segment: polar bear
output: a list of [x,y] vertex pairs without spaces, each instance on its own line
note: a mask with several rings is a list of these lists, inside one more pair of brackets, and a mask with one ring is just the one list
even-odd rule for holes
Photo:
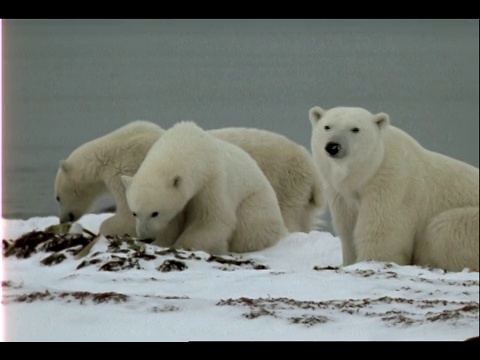
[[176,124],[165,132],[151,148],[135,175],[131,177],[123,175],[121,178],[125,185],[128,205],[136,219],[136,228],[138,236],[142,238],[155,238],[174,218],[183,213],[184,226],[173,247],[201,250],[214,254],[237,253],[256,251],[274,245],[287,234],[276,195],[270,183],[256,162],[250,155],[239,147],[219,139],[206,132],[193,122],[185,121]]
[[344,265],[367,260],[383,261],[436,267],[452,271],[459,271],[465,268],[479,270],[479,169],[458,160],[427,150],[405,132],[391,125],[389,116],[384,113],[373,114],[363,108],[349,107],[338,107],[326,110],[316,106],[309,110],[309,116],[312,127],[311,147],[314,160],[318,168],[326,199],[331,212],[333,228],[341,239]]
[[[75,221],[88,211],[94,201],[105,193],[110,193],[114,198],[116,205],[116,213],[101,224],[100,232],[105,235],[135,235],[135,221],[125,199],[125,190],[119,175],[133,176],[153,144],[166,130],[149,121],[137,120],[110,133],[88,142],[75,149],[66,160],[61,160],[55,181],[55,194],[59,207],[60,222]],[[216,137],[241,147],[255,159],[275,190],[287,229],[291,232],[308,232],[314,229],[319,223],[318,219],[322,212],[324,204],[319,177],[311,155],[304,147],[277,133],[259,129],[234,127],[208,131]],[[170,238],[180,231],[178,222],[165,237]]]
[[252,128],[231,127],[207,131],[219,139],[237,145],[251,155],[257,163],[270,182],[276,194],[285,224],[289,232],[307,232],[320,229],[323,225],[320,217],[324,212],[325,208],[321,188],[320,178],[312,157],[307,149],[284,136],[270,131]]
[[88,142],[75,149],[66,160],[61,160],[56,176],[54,189],[55,197],[59,207],[59,218],[61,223],[76,221],[88,211],[95,200],[105,193],[110,193],[113,197],[116,204],[116,211],[115,215],[103,221],[100,227],[100,232],[105,235],[122,235],[126,234],[135,235],[135,222],[128,207],[125,197],[125,189],[120,179],[120,175],[134,175],[152,145],[164,131],[158,125],[145,121],[139,120],[128,124],[108,134]]

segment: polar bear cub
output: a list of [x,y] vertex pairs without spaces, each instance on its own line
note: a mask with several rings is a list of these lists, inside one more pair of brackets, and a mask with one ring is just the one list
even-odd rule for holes
[[367,260],[387,261],[402,264],[414,264],[430,266],[456,271],[466,268],[479,270],[479,169],[458,160],[425,149],[407,133],[391,125],[389,116],[384,113],[373,114],[363,108],[339,107],[325,110],[317,106],[310,109],[309,116],[312,127],[311,149],[318,169],[332,217],[333,228],[341,239],[344,265]]
[[228,252],[247,252],[259,250],[274,245],[287,233],[275,193],[271,185],[255,161],[242,149],[227,142],[217,139],[192,122],[180,122],[165,132],[152,147],[134,176],[121,176],[126,188],[126,196],[129,207],[136,219],[137,235],[143,238],[156,238],[179,214],[183,214],[184,227],[173,246],[181,248],[201,250],[216,254],[224,254]]

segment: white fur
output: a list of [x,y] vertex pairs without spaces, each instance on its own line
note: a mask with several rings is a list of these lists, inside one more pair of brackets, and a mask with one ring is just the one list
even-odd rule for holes
[[158,244],[163,245],[165,239],[158,236],[174,220],[182,214],[183,228],[173,246],[180,248],[195,249],[217,254],[223,254],[229,252],[247,252],[259,250],[274,245],[287,233],[275,193],[271,185],[255,161],[241,148],[218,139],[191,122],[181,122],[166,131],[153,146],[133,178],[121,176],[126,188],[126,197],[130,208],[136,217],[137,234],[143,238],[155,238]]
[[[155,124],[145,121],[135,121],[112,132],[82,145],[74,151],[67,159],[62,161],[55,180],[55,195],[60,196],[59,216],[62,221],[69,221],[69,212],[75,221],[88,211],[93,201],[106,192],[112,193],[116,204],[116,214],[102,222],[100,232],[105,235],[135,235],[135,220],[126,202],[125,191],[120,179],[120,175],[133,176],[153,144],[165,131]],[[239,146],[249,153],[256,161],[271,183],[276,193],[286,226],[290,232],[302,231],[307,232],[313,230],[323,203],[319,178],[311,156],[305,148],[281,135],[264,130],[244,128],[225,128],[210,131],[215,137]],[[182,228],[179,220],[167,230],[166,238],[174,238]]]
[[[164,131],[158,126],[146,121],[134,121],[106,135],[93,140],[82,145],[72,152],[68,158],[60,162],[55,181],[55,196],[59,198],[59,217],[61,222],[78,220],[81,216],[87,212],[95,200],[103,194],[108,192],[112,194],[116,203],[116,214],[103,222],[100,227],[100,232],[106,235],[114,235],[135,234],[135,223],[125,199],[125,190],[119,175],[134,175],[151,146]],[[70,213],[74,217],[69,217]]]
[[321,191],[320,179],[311,155],[304,147],[281,135],[265,130],[233,127],[213,130],[208,131],[215,137],[238,146],[250,154],[260,167],[275,191],[286,227],[291,232],[310,232],[320,225],[319,215],[323,210],[324,201]]
[[[391,125],[388,115],[383,113],[374,115],[361,108],[340,107],[327,110],[317,107],[310,109],[310,120],[312,124],[312,153],[319,172],[332,217],[333,226],[342,241],[344,265],[366,260],[389,261],[401,264],[414,264],[437,267],[453,271],[459,271],[465,268],[479,270],[479,169],[452,158],[427,150],[405,132]],[[328,143],[340,143],[344,156],[340,158],[334,158],[327,153]],[[360,131],[353,132],[354,127]]]

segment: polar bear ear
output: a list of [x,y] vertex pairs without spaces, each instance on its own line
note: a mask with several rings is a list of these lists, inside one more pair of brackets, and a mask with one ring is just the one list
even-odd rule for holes
[[179,175],[177,175],[173,177],[172,182],[172,186],[175,188],[179,188],[182,182],[182,177]]
[[66,174],[68,174],[71,170],[71,164],[69,163],[65,160],[61,160],[60,163],[60,169]]
[[127,189],[128,189],[131,184],[133,180],[133,177],[125,175],[121,175],[121,180],[126,190]]
[[309,119],[312,125],[314,125],[322,118],[325,113],[325,110],[318,106],[313,106],[309,111]]
[[390,119],[388,114],[381,112],[374,115],[374,121],[375,123],[379,128],[381,130],[388,126],[390,123]]

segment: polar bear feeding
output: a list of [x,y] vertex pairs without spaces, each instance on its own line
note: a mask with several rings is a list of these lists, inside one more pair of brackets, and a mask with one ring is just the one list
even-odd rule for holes
[[163,238],[158,235],[182,214],[182,224],[180,233],[173,246],[183,248],[201,250],[211,253],[222,254],[229,252],[247,252],[259,250],[274,245],[287,233],[275,193],[270,183],[254,160],[241,148],[218,139],[191,122],[181,122],[167,130],[151,148],[140,167],[133,177],[125,176],[121,177],[125,185],[128,205],[136,219],[137,235],[143,238],[154,238],[162,242]]
[[[125,189],[120,179],[120,175],[133,176],[153,144],[166,131],[150,121],[134,121],[115,130],[81,145],[72,152],[66,160],[62,160],[56,175],[54,189],[59,208],[59,217],[61,222],[76,221],[88,211],[95,200],[105,193],[109,193],[113,196],[116,206],[116,213],[101,224],[100,232],[105,235],[135,235],[135,219],[132,215],[125,198]],[[274,188],[287,229],[291,232],[308,232],[314,229],[324,203],[319,178],[310,153],[302,146],[279,134],[264,130],[249,128],[233,127],[209,130],[215,137],[238,146],[249,153],[258,164]]]

